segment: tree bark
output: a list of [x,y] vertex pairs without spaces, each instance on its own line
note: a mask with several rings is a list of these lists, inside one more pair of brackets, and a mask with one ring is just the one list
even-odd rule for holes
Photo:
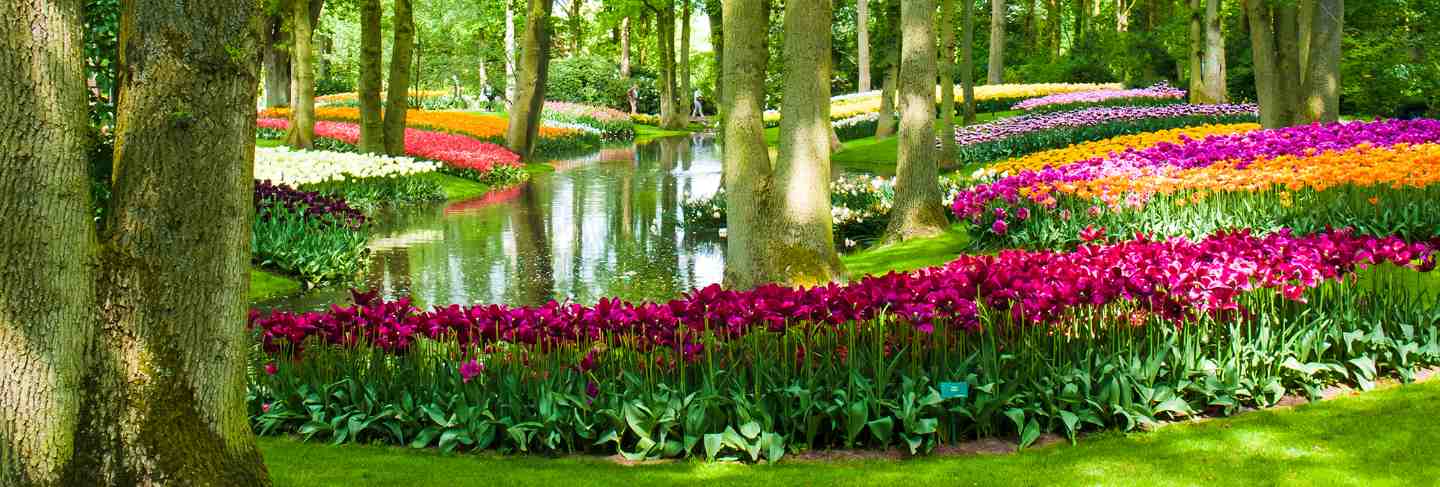
[[[7,223],[7,231],[0,232],[0,361],[6,373],[0,374],[0,485],[61,485],[75,469],[76,429],[82,409],[82,378],[87,370],[87,347],[95,330],[95,298],[91,270],[97,263],[86,166],[88,118],[82,43],[82,2],[78,0],[30,0],[7,3],[0,11],[0,68],[7,74],[0,79],[4,103],[0,105],[0,218]],[[9,231],[10,225],[24,226],[25,231]]]
[[381,9],[380,0],[360,0],[361,46],[359,63],[360,73],[357,97],[359,102],[360,126],[359,150],[368,153],[386,153],[386,137],[382,113],[381,90],[383,62],[382,56]]
[[725,282],[728,287],[744,289],[765,281],[770,272],[765,243],[767,221],[763,212],[764,203],[775,188],[772,179],[773,171],[764,141],[762,119],[767,58],[767,38],[768,18],[766,0],[729,0],[722,3],[723,12],[725,105],[723,167],[727,184],[727,228]]
[[867,92],[871,90],[869,31],[869,15],[868,0],[857,0],[857,66],[859,71],[858,78],[858,92]]
[[1313,11],[1313,22],[1308,44],[1307,63],[1302,90],[1302,105],[1298,111],[1304,123],[1337,121],[1339,117],[1341,43],[1344,23],[1344,0],[1316,0]]
[[[715,77],[716,127],[723,132],[726,105],[724,98],[725,94],[724,65],[723,12],[720,0],[705,0],[705,6],[710,27],[712,45],[717,67]],[[724,137],[722,133],[717,135],[717,139],[723,141]]]
[[[964,3],[962,11],[962,57],[961,80],[963,91],[963,123],[967,126],[976,122],[976,103],[974,91],[974,59],[973,55],[974,37],[974,10],[973,3],[968,0],[960,0]],[[954,144],[953,129],[942,132],[942,139]]]
[[567,18],[571,39],[571,43],[569,57],[574,57],[581,53],[583,46],[583,35],[584,21],[581,10],[583,5],[583,0],[570,0],[568,5]]
[[315,118],[314,109],[315,98],[314,91],[314,54],[311,44],[313,33],[310,5],[308,1],[300,0],[291,0],[292,39],[291,68],[292,74],[291,95],[292,107],[286,139],[286,145],[296,149],[309,149],[313,147]]
[[1205,87],[1203,56],[1205,45],[1204,18],[1204,9],[1202,5],[1206,0],[1188,0],[1188,19],[1190,47],[1187,53],[1189,74],[1189,96],[1191,103],[1207,103],[1207,91]]
[[543,109],[550,51],[550,17],[554,0],[529,0],[523,49],[517,81],[519,85],[514,103],[510,111],[506,145],[524,159],[532,155],[540,124],[540,116]]
[[265,20],[265,34],[266,44],[264,48],[263,66],[265,89],[265,104],[266,108],[288,106],[291,87],[291,62],[288,51],[283,46],[289,42],[289,32],[285,29],[284,14],[267,16]]
[[899,146],[894,204],[883,240],[888,243],[938,235],[948,223],[942,209],[935,150],[934,111],[934,85],[936,77],[934,23],[935,5],[933,0],[906,0],[901,7],[902,38],[901,42]]
[[411,0],[394,0],[394,11],[392,22],[394,30],[383,124],[385,153],[399,157],[405,154],[405,139],[406,117],[409,107],[409,93],[415,34]]
[[630,21],[630,17],[627,16],[622,19],[620,29],[620,72],[622,77],[629,79],[632,73],[631,69],[630,54],[631,49],[630,38],[631,32]]
[[689,115],[691,103],[687,103],[694,95],[691,76],[690,55],[691,17],[692,9],[690,0],[682,0],[679,58],[679,90],[677,102],[680,106],[686,107],[685,112]]
[[505,53],[505,105],[508,112],[515,102],[517,85],[517,71],[516,67],[517,57],[517,50],[514,25],[514,12],[512,0],[504,0],[505,6],[505,31],[504,35]]
[[991,0],[992,9],[990,27],[990,38],[987,74],[987,84],[995,85],[1004,83],[1004,54],[1006,38],[1006,17],[1008,12],[1005,0]]
[[881,102],[876,129],[875,139],[883,139],[894,135],[896,125],[894,101],[896,97],[896,85],[899,71],[898,66],[893,63],[886,68],[884,80],[882,81]]
[[1210,103],[1226,103],[1228,99],[1228,89],[1226,79],[1225,44],[1222,29],[1222,20],[1220,14],[1220,0],[1206,0],[1206,6],[1204,19],[1205,27],[1205,45],[1202,61],[1203,86],[1206,93],[1206,100]]
[[1301,97],[1300,91],[1302,70],[1298,27],[1298,5],[1292,4],[1283,4],[1274,8],[1275,30],[1280,78],[1281,93],[1284,106],[1286,125],[1293,125],[1301,119],[1298,113]]
[[646,6],[655,13],[657,44],[661,71],[659,92],[661,127],[673,130],[683,129],[687,125],[682,103],[678,103],[675,44],[675,17],[673,0],[666,0],[658,7],[650,4],[648,0],[644,0]]
[[1260,0],[1248,0],[1244,4],[1250,29],[1257,96],[1259,104],[1261,124],[1267,128],[1283,127],[1289,124],[1291,119],[1285,95],[1282,91],[1280,68],[1277,53],[1273,17],[1271,11]]
[[[939,83],[941,95],[940,113],[942,126],[940,134],[954,134],[955,116],[954,75],[956,65],[955,11],[955,0],[940,0],[940,10],[941,48],[939,64]],[[939,155],[939,163],[945,165],[954,164],[957,149],[954,137],[941,137],[941,149]]]

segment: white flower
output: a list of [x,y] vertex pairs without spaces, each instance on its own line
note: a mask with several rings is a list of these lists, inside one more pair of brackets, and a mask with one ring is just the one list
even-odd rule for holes
[[382,155],[345,153],[326,151],[297,151],[285,147],[257,148],[254,164],[254,180],[269,180],[277,184],[298,185],[328,182],[342,182],[352,178],[368,178],[402,176],[430,172],[439,169],[439,163],[419,160],[408,157],[394,157]]

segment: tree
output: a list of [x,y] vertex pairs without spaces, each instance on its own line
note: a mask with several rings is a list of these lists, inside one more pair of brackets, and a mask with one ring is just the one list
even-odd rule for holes
[[[940,110],[942,134],[953,134],[955,113],[954,79],[956,48],[954,12],[955,8],[955,0],[941,0],[941,11],[939,24],[941,29],[941,51],[939,63],[939,83],[941,95],[941,106]],[[957,149],[954,137],[940,137],[942,144],[939,159],[942,164],[951,164],[955,162]]]
[[994,85],[1004,83],[1004,54],[1006,38],[1006,25],[1007,9],[1005,0],[991,0],[990,40],[987,73],[987,84]]
[[681,0],[682,7],[679,58],[679,89],[677,95],[677,105],[684,107],[684,113],[690,113],[690,104],[686,102],[692,98],[694,92],[691,79],[690,50],[692,0]]
[[269,108],[285,106],[289,104],[291,77],[290,56],[284,45],[289,44],[289,34],[284,19],[288,17],[288,10],[265,15],[265,25],[263,59],[265,106]]
[[529,0],[523,46],[517,78],[518,89],[509,114],[509,123],[506,140],[508,148],[527,159],[533,152],[540,125],[540,116],[543,109],[550,51],[550,17],[554,0]]
[[621,76],[628,79],[632,75],[630,58],[631,50],[631,29],[630,24],[631,18],[626,15],[622,20],[619,28],[620,34],[620,70]]
[[898,65],[891,63],[885,69],[885,74],[882,82],[881,101],[876,128],[875,139],[881,139],[890,137],[894,135],[896,125],[895,112],[896,85],[899,74]]
[[504,0],[505,8],[505,30],[504,34],[505,56],[505,102],[507,111],[512,107],[516,99],[517,81],[517,48],[516,44],[513,0]]
[[306,0],[291,0],[293,51],[291,57],[291,70],[292,74],[291,93],[292,108],[290,112],[289,127],[286,137],[286,145],[298,149],[309,149],[313,147],[315,118],[314,107],[315,102],[314,87],[314,54],[311,44],[313,33],[310,5]]
[[1228,98],[1226,83],[1224,41],[1221,29],[1220,8],[1220,0],[1190,0],[1191,16],[1191,49],[1190,56],[1191,72],[1190,95],[1192,103],[1225,103]]
[[731,287],[742,288],[765,280],[768,262],[761,232],[765,224],[762,204],[758,204],[757,197],[772,189],[767,181],[754,176],[768,174],[772,168],[764,140],[762,116],[765,93],[764,84],[768,52],[767,48],[768,8],[766,0],[729,0],[723,2],[724,71],[723,125],[724,148],[722,152],[724,177],[728,194],[726,216],[728,229],[725,274],[726,284]]
[[269,481],[245,411],[245,369],[250,342],[245,323],[255,112],[261,33],[256,2],[228,0],[199,0],[183,3],[137,0],[123,2],[120,63],[121,73],[111,206],[102,239],[92,222],[85,160],[86,102],[80,34],[81,4],[78,0],[9,3],[0,30],[7,47],[0,52],[7,98],[0,115],[0,218],[34,224],[33,231],[0,233],[0,256],[6,263],[0,285],[0,357],[10,367],[0,381],[0,485],[268,485]]
[[382,74],[383,64],[382,56],[381,9],[380,0],[360,0],[361,46],[359,63],[360,71],[357,94],[361,122],[359,148],[363,153],[384,153],[386,149],[381,97]]
[[681,129],[687,125],[685,107],[679,100],[676,71],[677,67],[675,48],[675,10],[674,0],[664,0],[656,5],[649,0],[642,0],[644,6],[655,13],[657,42],[661,72],[659,83],[661,127],[669,129]]
[[1307,8],[1302,11],[1294,2],[1271,6],[1261,0],[1247,0],[1244,5],[1251,37],[1257,96],[1259,100],[1262,126],[1271,128],[1304,123],[1333,121],[1338,120],[1340,40],[1343,30],[1343,0],[1302,0]]
[[[973,2],[966,0],[961,0],[964,4],[962,10],[962,44],[961,83],[963,87],[963,123],[969,125],[976,122],[976,103],[974,91],[974,58],[973,54],[974,38],[974,7]],[[954,130],[946,130],[943,138],[948,142],[953,143]]]
[[871,90],[869,31],[869,15],[868,6],[869,0],[857,0],[857,18],[856,22],[857,44],[857,65],[859,70],[858,79],[858,92],[866,92]]
[[409,95],[412,57],[415,38],[415,26],[413,18],[411,0],[394,0],[393,31],[393,39],[383,124],[385,152],[394,156],[401,156],[405,154],[405,139],[406,117],[409,106]]
[[936,77],[936,61],[934,27],[935,4],[933,0],[905,0],[901,6],[901,61],[899,86],[900,112],[898,157],[894,204],[890,213],[890,219],[882,241],[893,242],[937,235],[942,232],[947,222],[940,204],[941,195],[938,183],[934,125],[934,85]]
[[[712,47],[715,58],[716,71],[714,84],[716,109],[716,127],[723,129],[726,105],[724,100],[725,92],[724,68],[723,11],[720,0],[705,0],[705,9],[710,27]],[[719,134],[718,139],[723,141],[723,134]]]

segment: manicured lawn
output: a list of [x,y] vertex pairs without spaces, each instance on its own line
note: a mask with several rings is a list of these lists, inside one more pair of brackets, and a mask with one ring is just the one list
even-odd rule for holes
[[951,261],[965,250],[969,242],[969,236],[964,226],[954,225],[945,233],[934,238],[920,239],[895,244],[872,247],[862,251],[843,256],[842,259],[852,279],[868,275],[881,275],[891,272],[904,272],[927,267],[941,265]]
[[654,138],[681,135],[687,135],[691,133],[705,130],[705,127],[695,123],[691,123],[685,130],[671,130],[665,129],[655,126],[639,124],[635,124],[636,134],[635,142],[640,145]]
[[[851,168],[875,170],[877,172],[892,172],[897,161],[898,147],[898,139],[894,137],[877,140],[872,136],[844,142],[841,151],[832,156],[832,163],[843,164]],[[1019,115],[1017,110],[977,114],[977,124]],[[778,137],[778,129],[773,128],[766,131],[767,143],[775,144]],[[937,136],[941,131],[941,123],[937,119],[936,124]]]
[[284,145],[284,141],[277,139],[256,139],[256,147],[276,147]]
[[1440,380],[1377,391],[1294,408],[1255,412],[1227,419],[1165,427],[1153,433],[1103,433],[1082,439],[1078,446],[1061,443],[1009,455],[930,457],[906,460],[783,461],[776,465],[709,464],[689,460],[627,467],[593,457],[548,458],[491,454],[445,454],[388,447],[309,445],[286,439],[265,438],[260,444],[276,486],[575,485],[667,485],[705,483],[712,485],[1223,485],[1431,485],[1440,475],[1440,466],[1431,447],[1440,434]]
[[252,301],[256,301],[298,293],[301,289],[301,284],[293,279],[263,270],[252,268],[250,272],[250,285],[249,296]]

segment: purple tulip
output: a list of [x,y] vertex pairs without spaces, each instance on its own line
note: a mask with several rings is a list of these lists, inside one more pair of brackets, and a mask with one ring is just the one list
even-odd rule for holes
[[991,231],[999,235],[1006,235],[1008,228],[1008,224],[1002,219],[997,219],[992,223],[991,227]]

